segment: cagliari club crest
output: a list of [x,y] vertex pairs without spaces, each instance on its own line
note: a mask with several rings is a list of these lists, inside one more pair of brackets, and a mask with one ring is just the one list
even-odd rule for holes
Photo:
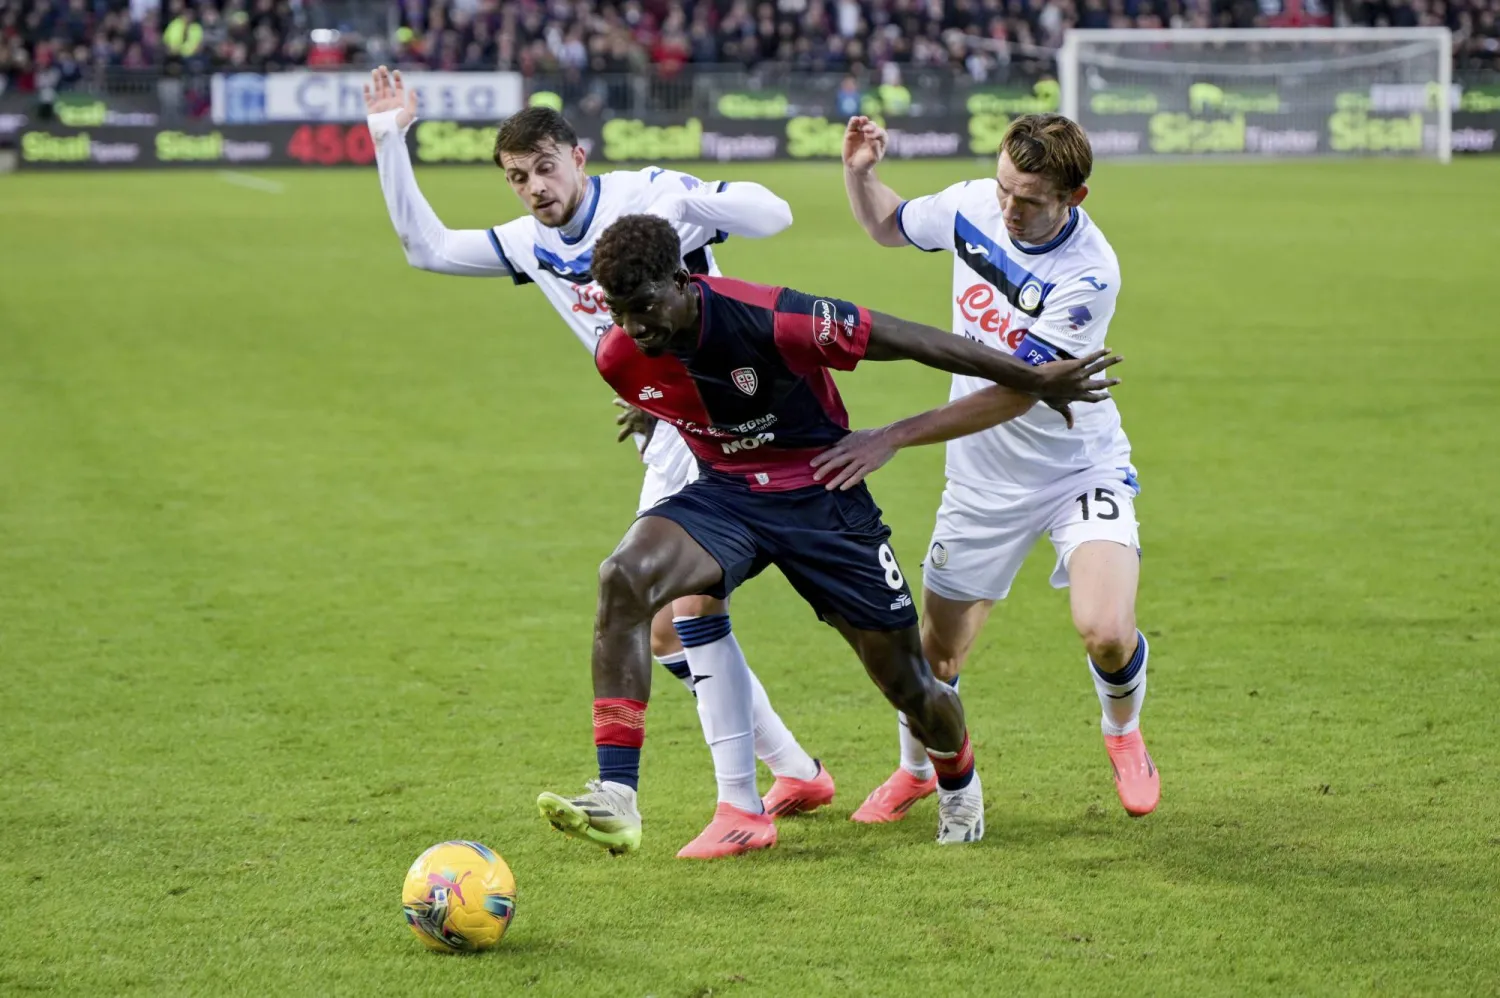
[[758,386],[758,377],[754,369],[749,367],[742,367],[732,371],[731,376],[736,387],[745,394],[753,396]]

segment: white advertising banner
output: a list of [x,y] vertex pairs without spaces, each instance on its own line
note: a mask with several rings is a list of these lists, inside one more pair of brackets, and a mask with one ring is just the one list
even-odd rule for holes
[[[368,78],[364,73],[299,71],[273,74],[222,74],[214,77],[212,113],[215,123],[249,123],[287,121],[312,122],[355,122],[365,117],[362,87]],[[523,83],[520,74],[495,72],[412,72],[402,74],[406,86],[417,93],[420,116],[432,120],[491,122],[505,118],[524,107]]]

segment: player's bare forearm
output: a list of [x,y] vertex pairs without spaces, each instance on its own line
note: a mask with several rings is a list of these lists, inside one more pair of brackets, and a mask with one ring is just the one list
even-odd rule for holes
[[838,444],[813,458],[814,480],[824,482],[827,489],[848,490],[890,461],[901,448],[944,442],[976,433],[1024,414],[1036,403],[1033,397],[998,386],[992,386],[948,404],[874,429],[856,431],[843,438]]
[[908,359],[951,373],[982,378],[1006,388],[1040,398],[1061,412],[1072,426],[1071,415],[1066,411],[1068,402],[1099,402],[1108,397],[1107,389],[1119,383],[1117,379],[1098,380],[1094,377],[1123,359],[1103,349],[1082,358],[1053,361],[1035,367],[1002,352],[936,328],[871,311],[871,331],[864,358],[870,360]]
[[902,198],[876,176],[874,169],[859,171],[846,166],[844,172],[845,187],[853,214],[861,226],[878,245],[895,248],[908,245],[899,228],[897,214]]
[[940,407],[894,422],[887,427],[891,444],[897,449],[945,442],[982,431],[1025,414],[1038,400],[1033,396],[995,385]]
[[927,325],[871,311],[871,332],[864,360],[911,360],[949,373],[984,378],[1002,386],[1033,395],[1040,395],[1046,380],[1038,369],[1003,353],[970,340]]

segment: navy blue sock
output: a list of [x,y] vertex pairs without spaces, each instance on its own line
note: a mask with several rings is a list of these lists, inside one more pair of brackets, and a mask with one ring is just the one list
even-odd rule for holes
[[1090,658],[1090,664],[1093,670],[1100,680],[1111,686],[1125,686],[1133,682],[1145,662],[1147,644],[1144,635],[1137,631],[1137,647],[1131,659],[1117,672],[1107,673],[1103,671]]
[[679,652],[672,655],[664,656],[657,659],[660,664],[691,691],[694,687],[690,669],[687,663],[685,652]]
[[596,750],[600,780],[622,784],[638,790],[639,771],[641,748],[607,745],[597,745]]

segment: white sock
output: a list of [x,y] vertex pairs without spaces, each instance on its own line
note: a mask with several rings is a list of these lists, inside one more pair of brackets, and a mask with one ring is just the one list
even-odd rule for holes
[[1102,709],[1101,728],[1105,735],[1122,736],[1137,730],[1147,685],[1147,665],[1149,650],[1145,636],[1137,631],[1138,646],[1134,655],[1118,673],[1102,673],[1090,659],[1089,668]]
[[[898,711],[898,720],[901,768],[917,778],[924,780],[934,778],[935,772],[925,746],[910,729],[907,717],[904,713]],[[950,684],[957,693],[959,683],[959,679],[955,678]]]
[[694,683],[690,669],[687,664],[687,656],[685,650],[667,655],[654,657],[656,661],[685,685],[689,692],[694,692]]
[[753,697],[754,752],[775,775],[804,780],[810,780],[817,776],[818,764],[801,746],[771,705],[766,691],[758,678],[747,666],[746,670],[750,679]]
[[900,751],[900,767],[915,777],[924,780],[933,778],[935,772],[923,744],[910,729],[906,715],[898,711],[898,720]]
[[699,617],[675,618],[674,623],[684,644],[693,676],[701,725],[713,759],[719,800],[751,813],[762,813],[763,806],[757,789],[752,712],[753,697],[751,676],[735,637],[730,630],[727,614]]

